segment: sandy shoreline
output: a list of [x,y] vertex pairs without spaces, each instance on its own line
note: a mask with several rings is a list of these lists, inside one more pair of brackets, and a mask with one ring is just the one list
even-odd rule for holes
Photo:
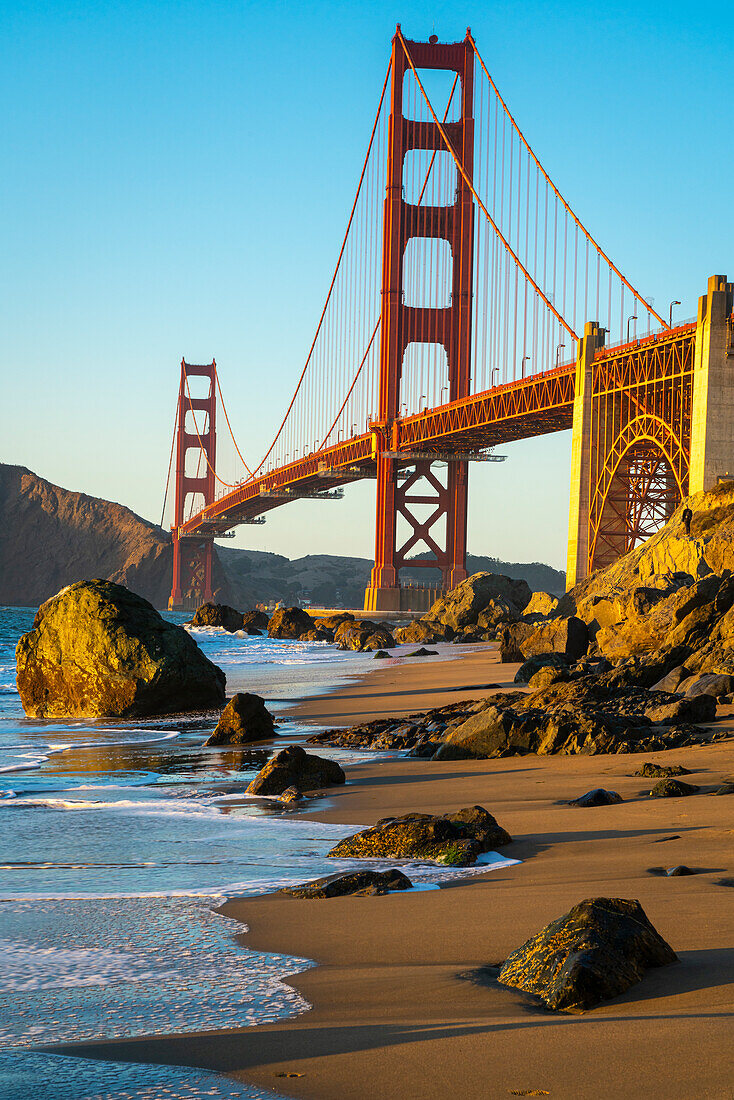
[[[310,958],[320,965],[289,980],[315,1008],[295,1019],[232,1031],[103,1043],[66,1049],[105,1058],[208,1067],[292,1097],[402,1100],[544,1095],[583,1100],[594,1097],[728,1098],[732,1096],[734,996],[734,888],[717,884],[734,876],[734,796],[713,796],[722,778],[734,774],[734,742],[674,751],[653,757],[686,765],[703,792],[688,799],[648,800],[649,781],[632,776],[646,756],[514,758],[490,761],[376,761],[349,768],[350,781],[313,815],[315,819],[360,824],[411,810],[444,811],[475,803],[485,805],[516,840],[502,852],[524,862],[434,892],[313,901],[274,896],[230,901],[224,911],[248,925],[242,941],[249,947]],[[485,969],[582,898],[597,895],[639,898],[652,922],[680,955],[681,963],[652,972],[625,995],[580,1017],[539,1012],[517,993],[494,985]],[[489,684],[510,684],[517,666],[499,666],[493,653],[484,648],[460,660],[384,666],[325,697],[305,699],[292,713],[320,725],[342,725],[385,714],[398,715],[485,693]],[[561,804],[600,784],[619,791],[624,803],[589,810]],[[664,878],[647,870],[682,863],[701,872],[690,877]]]

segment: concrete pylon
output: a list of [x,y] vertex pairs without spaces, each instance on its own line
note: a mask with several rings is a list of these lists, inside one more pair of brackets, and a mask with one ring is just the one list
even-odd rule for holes
[[583,338],[578,342],[573,419],[569,522],[567,564],[567,589],[572,587],[588,574],[590,502],[592,382],[592,366],[595,352],[604,345],[605,330],[600,327],[598,322],[586,322]]
[[695,347],[691,424],[689,493],[712,489],[720,478],[734,478],[734,351],[732,332],[732,312],[734,308],[734,284],[727,282],[726,276],[714,275],[709,278],[707,292],[699,298]]

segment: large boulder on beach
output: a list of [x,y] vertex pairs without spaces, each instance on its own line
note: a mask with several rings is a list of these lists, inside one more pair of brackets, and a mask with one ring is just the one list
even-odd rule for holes
[[348,896],[376,896],[412,888],[412,881],[395,867],[384,872],[374,871],[357,871],[325,876],[301,885],[281,888],[280,893],[298,898],[321,899]]
[[560,1011],[583,1011],[621,994],[642,979],[646,970],[676,962],[678,957],[652,925],[638,900],[598,897],[580,902],[563,916],[553,921],[511,954],[500,969],[499,983],[539,996],[549,1009]]
[[308,754],[299,746],[293,745],[278,751],[268,762],[247,788],[247,793],[251,795],[272,796],[281,794],[293,785],[300,791],[313,790],[328,786],[344,784],[346,779],[344,771],[335,761],[326,759],[313,754]]
[[243,628],[243,614],[230,606],[223,604],[216,604],[209,602],[200,606],[195,613],[191,622],[191,627],[220,627],[232,633]]
[[204,744],[208,746],[239,745],[276,737],[273,717],[266,708],[264,700],[255,693],[235,693],[226,705],[212,734]]
[[329,857],[366,859],[389,858],[428,859],[454,866],[466,866],[474,863],[478,855],[510,843],[512,839],[487,810],[480,806],[471,806],[453,813],[436,816],[424,813],[412,813],[396,818],[381,819],[375,826],[342,840],[328,853]]
[[366,651],[376,651],[394,648],[396,642],[389,628],[384,624],[368,620],[346,620],[337,628],[334,638],[337,648],[345,650]]
[[269,637],[279,639],[298,640],[314,628],[314,621],[301,607],[283,607],[275,610],[269,621],[267,629]]
[[139,717],[222,707],[225,697],[225,673],[206,658],[190,635],[182,628],[164,620],[148,601],[119,585],[103,580],[88,580],[67,587],[39,608],[31,631],[20,639],[16,648],[18,689],[26,715],[41,718],[82,717]]
[[513,621],[520,615],[530,600],[532,594],[527,582],[492,573],[480,572],[468,578],[434,603],[429,612],[423,617],[424,621],[450,627],[456,632],[460,632],[463,627],[476,625],[482,612],[489,611],[485,622],[492,627],[503,621],[503,613]]

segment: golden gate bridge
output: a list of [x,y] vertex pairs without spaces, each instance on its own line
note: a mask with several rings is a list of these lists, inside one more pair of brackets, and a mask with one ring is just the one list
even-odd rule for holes
[[[241,524],[262,523],[267,512],[297,499],[339,499],[346,484],[366,478],[376,480],[375,561],[364,609],[390,612],[415,607],[416,589],[399,582],[404,567],[439,568],[444,588],[465,580],[469,463],[499,460],[493,449],[502,443],[573,428],[568,567],[570,585],[633,547],[667,519],[683,497],[734,471],[734,393],[728,380],[734,362],[733,287],[724,276],[711,276],[696,320],[673,325],[673,303],[663,317],[625,276],[573,211],[538,159],[501,96],[469,30],[458,44],[406,40],[398,24],[351,210],[321,314],[290,402],[263,458],[248,464],[240,448],[221,391],[216,364],[182,364],[167,489],[174,482],[172,607],[190,608],[212,597],[213,542]],[[222,463],[223,439],[232,455]]]

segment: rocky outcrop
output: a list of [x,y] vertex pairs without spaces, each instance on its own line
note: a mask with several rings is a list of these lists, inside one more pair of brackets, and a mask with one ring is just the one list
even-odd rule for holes
[[423,618],[425,622],[451,628],[457,634],[467,627],[479,628],[480,633],[496,627],[499,623],[516,620],[530,601],[531,591],[526,582],[491,573],[477,573],[465,580],[436,602]]
[[329,631],[333,634],[343,622],[348,620],[353,621],[355,617],[351,612],[339,612],[315,620],[315,628]]
[[547,592],[539,591],[535,591],[532,595],[530,600],[523,610],[522,615],[524,619],[542,617],[546,618],[552,615],[558,607],[559,598]]
[[716,736],[690,724],[692,712],[683,708],[707,700],[703,721],[713,718],[710,696],[688,700],[641,688],[607,685],[604,676],[582,676],[576,680],[554,683],[532,694],[500,693],[486,697],[465,721],[447,726],[436,749],[435,759],[488,758],[519,754],[583,754],[648,752],[702,742]]
[[[668,522],[644,544],[606,568],[599,570],[569,591],[560,601],[555,613],[565,618],[572,614],[584,620],[599,652],[614,660],[659,653],[675,647],[688,650],[685,663],[691,673],[734,673],[734,545],[734,485],[730,482],[684,500]],[[686,536],[681,516],[685,507],[691,507],[693,518],[690,537]]]
[[42,605],[36,615],[33,630],[21,638],[17,646],[17,685],[26,715],[34,717],[132,717],[208,709],[221,706],[224,701],[225,674],[203,655],[187,631],[164,620],[149,602],[121,586],[101,579],[75,583]]
[[567,672],[571,666],[571,662],[565,655],[555,652],[537,654],[524,662],[515,674],[514,683],[529,684],[539,671],[549,668],[555,672]]
[[[441,737],[452,723],[462,721],[483,704],[470,701],[452,704],[405,718],[377,719],[345,729],[331,729],[308,738],[308,744],[337,746],[354,749],[368,749],[376,751],[400,751],[413,748],[426,739]],[[436,744],[429,741],[431,755],[435,752]]]
[[676,962],[678,956],[653,927],[637,900],[598,897],[582,901],[562,917],[555,920],[511,954],[501,968],[498,979],[500,983],[538,996],[550,1010],[573,1012],[585,1010],[621,994],[642,979],[646,970]]
[[329,760],[307,753],[299,746],[294,745],[281,750],[274,755],[247,788],[247,793],[251,795],[280,795],[291,786],[295,786],[300,791],[307,791],[345,783],[345,773],[335,761]]
[[497,633],[497,639],[499,643],[499,658],[502,663],[525,663],[524,642],[536,631],[533,623],[521,621],[516,624],[502,627]]
[[226,705],[212,734],[204,744],[208,746],[239,745],[269,739],[276,736],[273,718],[266,708],[264,700],[258,695],[251,693],[236,693]]
[[[24,467],[0,464],[0,605],[38,606],[65,587],[83,578],[104,578],[124,586],[150,601],[156,607],[165,609],[171,591],[172,549],[170,534],[120,504],[64,489],[45,480]],[[212,584],[219,598],[232,599],[220,562],[215,557]]]
[[328,853],[329,857],[368,859],[383,858],[428,859],[454,866],[466,866],[474,863],[478,855],[510,843],[511,837],[482,806],[466,807],[456,813],[437,816],[420,813],[412,813],[396,818],[381,819],[375,826],[344,839]]
[[260,632],[268,629],[269,619],[266,613],[257,609],[253,609],[242,613],[243,627],[248,633],[253,632]]
[[268,636],[272,638],[281,639],[298,640],[314,628],[314,621],[301,607],[284,607],[274,610],[268,624]]
[[433,644],[440,641],[447,640],[454,636],[454,631],[450,628],[445,627],[440,624],[431,623],[418,618],[407,625],[396,628],[393,632],[394,639],[397,644]]
[[220,627],[231,633],[244,629],[243,614],[226,604],[216,604],[209,602],[200,606],[195,613],[191,622],[191,627]]
[[357,619],[346,620],[338,627],[334,637],[336,647],[345,650],[368,651],[375,651],[394,648],[395,640],[387,626],[381,623],[368,620]]
[[540,654],[557,653],[564,655],[571,661],[577,660],[587,652],[589,640],[588,631],[585,623],[574,615],[564,619],[553,619],[536,627],[526,638],[519,642],[519,648],[526,659]]
[[302,885],[282,888],[280,893],[299,898],[307,898],[322,899],[347,896],[378,896],[393,892],[412,888],[412,881],[396,868],[382,872],[374,871],[358,871],[322,877]]

